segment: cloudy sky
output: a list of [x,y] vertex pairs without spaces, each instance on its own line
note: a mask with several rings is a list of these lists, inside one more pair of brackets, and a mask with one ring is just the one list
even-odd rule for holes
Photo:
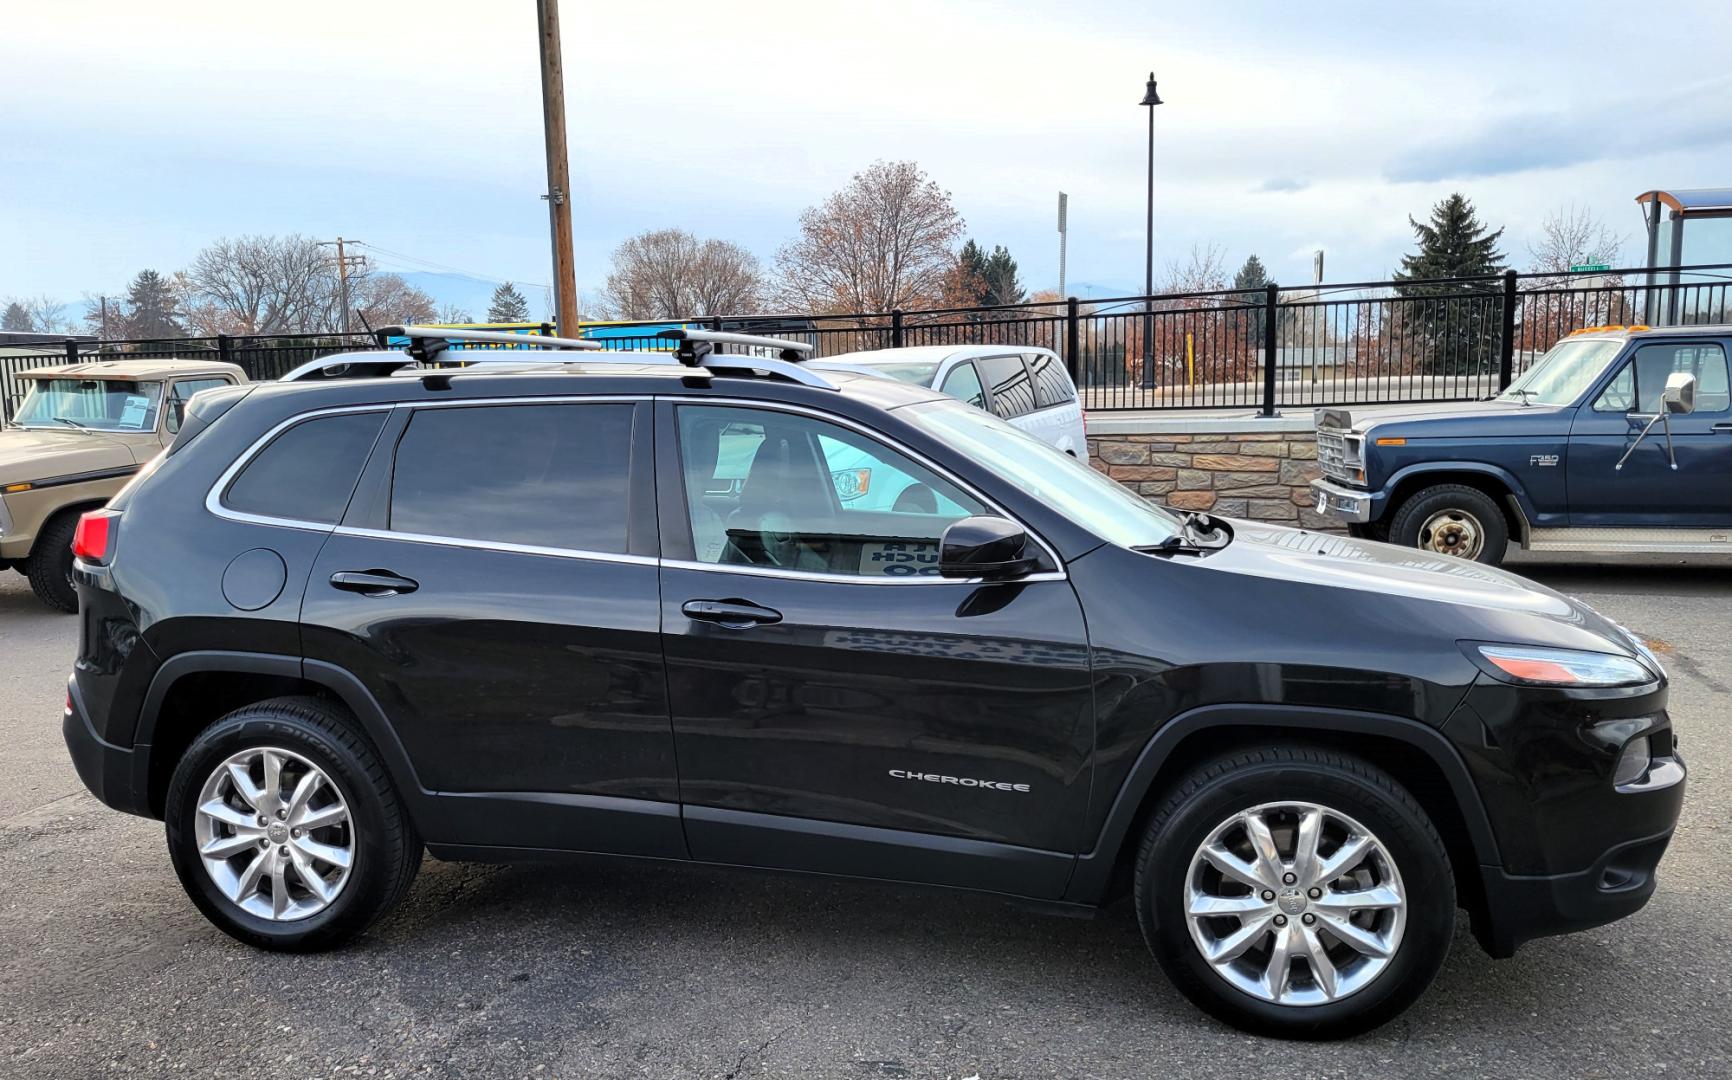
[[[1732,186],[1732,3],[1495,2],[1046,2],[564,2],[579,287],[599,286],[613,245],[640,230],[671,225],[740,242],[768,262],[801,212],[876,158],[913,158],[950,192],[977,240],[1010,247],[1031,289],[1057,284],[1056,192],[1070,192],[1069,283],[1082,296],[1132,288],[1142,280],[1145,114],[1137,105],[1150,67],[1167,102],[1157,113],[1157,263],[1218,243],[1233,265],[1255,251],[1284,282],[1308,280],[1312,250],[1325,248],[1331,281],[1384,277],[1412,241],[1406,219],[1455,189],[1472,197],[1519,262],[1545,213],[1571,201],[1604,217],[1641,258],[1637,193],[1651,187]],[[248,233],[342,234],[398,254],[379,260],[391,269],[457,268],[486,278],[549,281],[533,0],[53,0],[0,0],[0,296],[115,294],[140,267],[175,270],[216,237]]]

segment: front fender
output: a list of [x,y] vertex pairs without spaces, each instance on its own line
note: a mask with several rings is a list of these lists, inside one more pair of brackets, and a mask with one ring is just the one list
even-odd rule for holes
[[1200,707],[1173,718],[1151,736],[1119,789],[1092,849],[1079,856],[1063,900],[1096,905],[1106,896],[1120,855],[1148,800],[1162,795],[1153,788],[1163,767],[1186,740],[1206,731],[1281,728],[1302,739],[1308,731],[1394,739],[1424,753],[1446,780],[1481,866],[1502,865],[1498,846],[1479,794],[1466,765],[1446,735],[1419,721],[1390,715],[1334,709],[1268,704],[1220,704]]
[[1394,494],[1406,481],[1431,475],[1452,474],[1469,474],[1495,480],[1514,497],[1527,521],[1535,520],[1537,509],[1526,487],[1514,473],[1498,465],[1481,461],[1440,460],[1414,463],[1400,468],[1386,479],[1375,494],[1373,504],[1380,516],[1393,513],[1396,503]]

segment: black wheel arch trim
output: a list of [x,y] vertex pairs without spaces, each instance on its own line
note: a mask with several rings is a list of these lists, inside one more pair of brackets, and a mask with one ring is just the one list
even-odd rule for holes
[[346,670],[324,662],[286,655],[215,650],[198,650],[179,653],[163,661],[155,673],[143,699],[134,739],[135,747],[148,753],[164,699],[177,680],[190,675],[212,672],[274,676],[300,679],[317,684],[332,693],[354,714],[386,766],[403,799],[413,807],[432,794],[420,783],[407,753],[380,706],[359,679]]
[[1536,511],[1533,503],[1519,477],[1503,467],[1485,462],[1461,460],[1439,460],[1414,463],[1400,468],[1381,484],[1377,494],[1383,496],[1383,504],[1391,516],[1399,507],[1394,496],[1399,487],[1408,480],[1417,479],[1423,483],[1427,478],[1434,478],[1436,482],[1447,484],[1449,475],[1468,475],[1495,480],[1506,488],[1505,497],[1513,499],[1523,516],[1531,520]]
[[1284,728],[1300,735],[1308,731],[1370,735],[1396,739],[1425,753],[1446,778],[1480,865],[1502,865],[1497,844],[1482,802],[1467,767],[1446,735],[1421,721],[1383,714],[1315,707],[1266,704],[1218,704],[1196,708],[1167,721],[1148,740],[1117,793],[1092,849],[1079,855],[1064,900],[1097,904],[1107,893],[1119,857],[1158,774],[1175,750],[1187,739],[1203,731],[1239,728]]

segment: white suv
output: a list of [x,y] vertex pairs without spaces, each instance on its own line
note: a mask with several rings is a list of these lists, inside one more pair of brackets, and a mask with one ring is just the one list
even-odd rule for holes
[[1083,411],[1074,385],[1062,361],[1051,350],[1030,346],[984,345],[936,345],[854,352],[808,363],[810,367],[839,369],[877,375],[936,389],[992,413],[1074,457],[1087,458],[1087,447]]

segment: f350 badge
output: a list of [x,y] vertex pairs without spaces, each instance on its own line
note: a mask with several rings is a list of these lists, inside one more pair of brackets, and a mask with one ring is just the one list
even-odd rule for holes
[[1558,465],[1560,460],[1560,455],[1556,454],[1535,454],[1530,457],[1530,465],[1538,467],[1554,467]]

